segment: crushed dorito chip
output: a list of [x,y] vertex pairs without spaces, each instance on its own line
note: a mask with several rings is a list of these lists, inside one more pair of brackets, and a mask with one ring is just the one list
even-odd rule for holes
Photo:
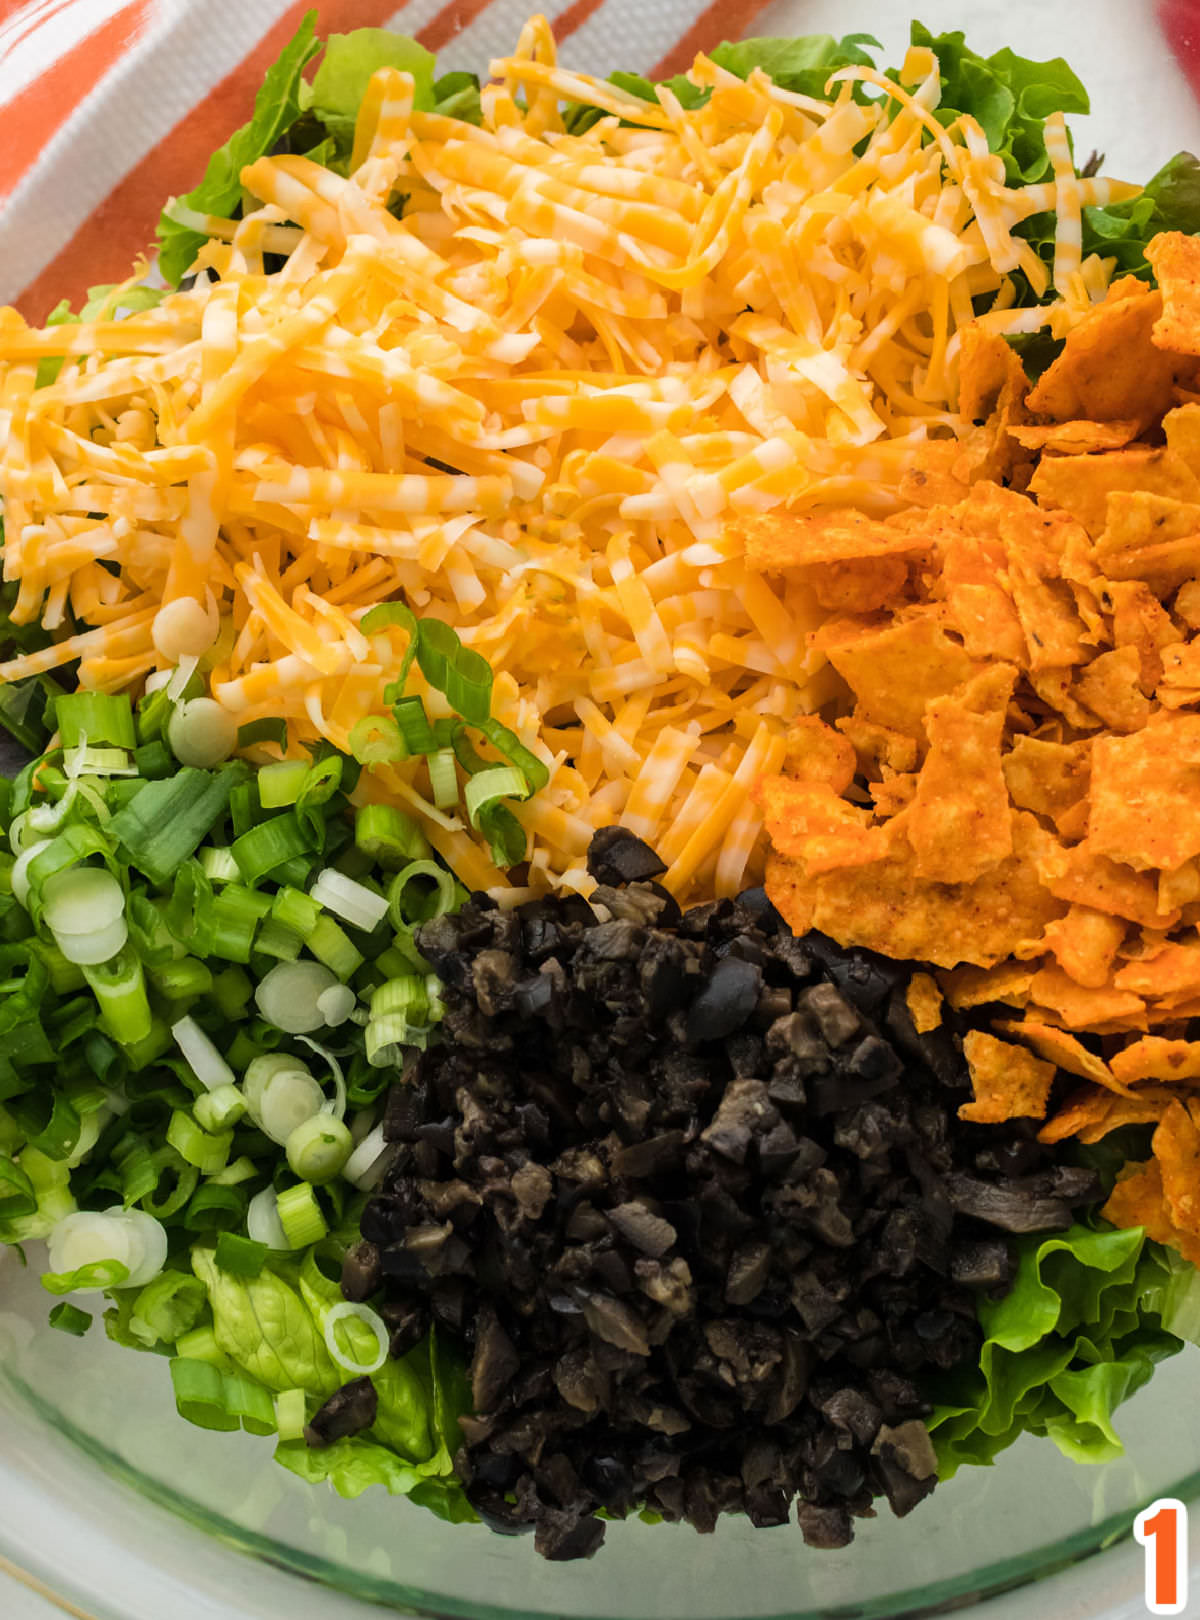
[[1163,1113],[1152,1140],[1152,1153],[1161,1170],[1164,1198],[1174,1226],[1200,1238],[1200,1132],[1195,1115],[1197,1104],[1172,1101]]
[[1176,868],[1200,853],[1200,716],[1174,716],[1145,727],[1134,735],[1098,737],[1093,744],[1088,843],[1092,850],[1139,872]]
[[1158,909],[1157,885],[1149,878],[1097,851],[1086,841],[1070,848],[1051,842],[1045,845],[1040,868],[1042,879],[1051,893],[1065,901],[1086,905],[1149,928],[1176,925],[1178,913],[1164,918]]
[[1012,426],[1007,431],[1026,449],[1076,455],[1122,448],[1136,438],[1143,427],[1138,418],[1103,422],[1084,419],[1044,425]]
[[856,696],[859,716],[873,723],[919,738],[923,747],[925,707],[932,700],[951,692],[986,667],[970,657],[964,648],[948,635],[936,608],[915,612],[884,627],[858,624],[835,625],[819,645]]
[[1061,968],[1079,985],[1096,990],[1108,982],[1114,960],[1127,931],[1127,924],[1120,918],[1087,906],[1072,905],[1065,916],[1048,924],[1043,942],[1056,957]]
[[841,508],[811,512],[756,514],[739,520],[733,527],[744,541],[747,567],[766,572],[777,572],[797,567],[883,557],[923,550],[923,539],[902,527]]
[[1030,986],[1037,970],[1014,959],[989,968],[961,966],[943,973],[939,978],[947,999],[955,1010],[965,1010],[994,1002],[1023,1008],[1030,1000]]
[[1012,802],[1019,808],[1026,809],[1056,822],[1068,811],[1086,800],[1090,778],[1090,742],[1058,743],[1027,736],[1017,736],[1002,761],[1002,767]]
[[1164,1081],[1179,1081],[1200,1080],[1200,1042],[1146,1035],[1136,1040],[1114,1055],[1110,1062],[1111,1071],[1127,1086],[1144,1080]]
[[1163,1171],[1156,1159],[1123,1170],[1101,1214],[1116,1227],[1142,1227],[1152,1240],[1177,1248],[1193,1264],[1200,1264],[1200,1240],[1187,1230],[1176,1226],[1165,1196]]
[[1128,963],[1114,976],[1113,983],[1116,988],[1127,990],[1139,995],[1165,1002],[1188,999],[1200,996],[1200,943],[1170,943],[1154,954]]
[[1134,447],[1096,457],[1046,457],[1040,462],[1029,487],[1043,506],[1062,509],[1072,515],[1095,539],[1105,531],[1109,515],[1108,503],[1115,493],[1130,495],[1151,495],[1181,503],[1200,501],[1200,481],[1180,455],[1168,449],[1145,449]]
[[835,794],[842,794],[853,782],[857,766],[854,745],[845,736],[815,715],[806,715],[795,720],[787,733],[783,770],[785,775],[802,782],[824,784]]
[[906,1004],[915,1029],[918,1034],[924,1034],[941,1026],[942,1020],[943,996],[935,980],[927,973],[919,972],[912,975],[906,988]]
[[1011,1045],[981,1031],[970,1031],[964,1036],[963,1047],[974,1089],[974,1101],[959,1108],[959,1118],[977,1123],[997,1123],[1016,1117],[1043,1118],[1055,1075],[1054,1065],[1038,1059],[1025,1047]]
[[917,857],[917,874],[941,883],[969,883],[1009,856],[1012,849],[1011,815],[1001,763],[1001,739],[1017,673],[1014,667],[998,663],[945,697],[934,699],[927,705],[925,723],[931,746],[920,771],[915,798],[908,814],[907,834]]
[[1140,1020],[1144,1028],[1145,1009],[1142,999],[1134,993],[1115,989],[1111,986],[1091,988],[1080,985],[1058,966],[1043,967],[1031,984],[1031,996],[1034,1003],[1052,1010],[1062,1025],[1071,1030],[1085,1030],[1110,1024],[1119,1020]]
[[1108,651],[1091,660],[1075,682],[1074,689],[1080,701],[1113,731],[1124,734],[1138,731],[1147,724],[1153,713],[1151,704],[1140,688],[1142,658],[1134,645]]
[[1116,1093],[1124,1093],[1128,1088],[1115,1079],[1105,1061],[1085,1047],[1077,1037],[1055,1026],[1027,1014],[1022,1020],[998,1020],[995,1027],[1028,1043],[1039,1056],[1061,1069]]
[[1110,295],[1070,332],[1063,349],[1026,399],[1030,411],[1065,423],[1087,417],[1100,422],[1135,419],[1143,427],[1161,418],[1174,402],[1172,392],[1178,361],[1151,342],[1151,334],[1164,306],[1160,294],[1129,276],[1110,288]]
[[810,875],[880,861],[888,853],[887,829],[873,824],[870,812],[846,802],[824,784],[782,776],[763,779],[757,790],[767,831],[777,851],[802,861]]
[[1180,354],[1200,355],[1200,243],[1195,236],[1177,231],[1158,234],[1147,247],[1146,256],[1153,269],[1162,293],[1162,312],[1153,325],[1153,342],[1163,349]]

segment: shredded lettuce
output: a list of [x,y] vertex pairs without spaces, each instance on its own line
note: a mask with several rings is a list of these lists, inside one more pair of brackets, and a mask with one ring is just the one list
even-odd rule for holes
[[[321,47],[315,37],[316,11],[307,12],[296,33],[267,73],[256,96],[253,117],[211,156],[203,180],[182,200],[187,211],[230,218],[242,197],[241,169],[268,153],[301,113],[306,88],[301,76],[304,68]],[[173,218],[169,203],[159,220],[159,271],[170,286],[177,287],[207,239],[203,234]]]
[[1018,1243],[1019,1263],[1012,1289],[1000,1301],[983,1300],[979,1313],[985,1336],[977,1372],[962,1379],[952,1394],[944,1384],[936,1392],[940,1402],[928,1422],[938,1454],[940,1478],[950,1478],[963,1464],[988,1464],[1024,1432],[1049,1436],[1065,1455],[1080,1462],[1106,1462],[1124,1451],[1113,1424],[1114,1411],[1149,1380],[1156,1363],[1182,1349],[1182,1338],[1164,1328],[1162,1312],[1173,1287],[1173,1321],[1182,1325],[1187,1289],[1175,1281],[1175,1262],[1139,1228],[1096,1231],[1079,1225],[1051,1238],[1030,1237]]

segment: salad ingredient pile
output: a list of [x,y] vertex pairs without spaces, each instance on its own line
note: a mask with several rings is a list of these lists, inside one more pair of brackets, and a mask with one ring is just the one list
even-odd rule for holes
[[877,71],[867,36],[728,44],[669,83],[567,72],[540,17],[483,86],[378,29],[317,42],[310,16],[269,74],[252,118],[163,216],[159,289],[138,274],[35,328],[0,310],[0,492],[5,530],[0,718],[29,756],[0,796],[0,1239],[38,1257],[57,1329],[84,1336],[100,1299],[111,1340],[167,1359],[179,1413],[196,1426],[270,1437],[281,1465],[350,1497],[379,1484],[452,1522],[528,1531],[547,1558],[589,1557],[612,1519],[797,1521],[810,1545],[842,1547],[881,1495],[902,1515],[963,1464],[987,1463],[1026,1431],[1087,1462],[1119,1455],[1113,1411],[1200,1327],[1197,870],[1194,648],[1200,509],[1196,160],[1181,153],[1143,191],[1077,166],[1064,118],[1088,102],[1066,64],[977,54],[918,25],[899,70]]
[[1056,1165],[1025,1128],[959,1124],[953,1111],[971,1095],[965,1064],[947,1029],[918,1036],[906,1006],[904,966],[787,933],[760,891],[684,911],[652,880],[611,886],[619,871],[661,876],[663,866],[625,830],[594,838],[589,865],[599,882],[589,901],[545,899],[506,912],[474,902],[419,929],[416,943],[442,977],[447,1041],[420,1056],[412,1081],[392,1092],[383,1130],[398,1152],[361,1219],[366,1242],[351,1254],[352,1281],[424,1308],[472,1342],[472,1408],[456,1467],[478,1512],[506,1528],[535,1525],[538,1549],[552,1558],[588,1556],[605,1536],[598,1509],[622,1516],[638,1506],[710,1531],[722,1512],[745,1512],[758,1527],[797,1521],[810,1545],[841,1547],[879,1494],[904,1515],[935,1487],[937,1469],[923,1390],[937,1375],[978,1366],[980,1294],[1005,1291],[1014,1271],[1006,1234],[1066,1230],[1074,1208],[1096,1202],[1101,1183],[1092,1170]]
[[[528,834],[531,886],[583,886],[590,832],[617,819],[656,845],[676,896],[731,895],[761,874],[762,818],[750,790],[782,763],[784,723],[836,689],[804,638],[828,607],[803,574],[771,581],[747,559],[737,515],[856,499],[886,511],[902,497],[913,455],[930,432],[955,430],[957,337],[984,308],[997,330],[1070,329],[1103,293],[1114,261],[1081,249],[1081,209],[1122,205],[1137,188],[1075,173],[1060,116],[1031,124],[992,68],[982,118],[1001,121],[1012,159],[992,153],[984,124],[968,110],[943,114],[943,59],[927,37],[889,78],[854,41],[828,45],[807,68],[814,95],[772,81],[746,46],[705,61],[679,85],[608,84],[557,67],[548,23],[536,18],[479,96],[477,124],[433,110],[432,64],[420,51],[371,75],[354,36],[332,41],[310,89],[300,80],[312,22],[289,56],[296,106],[327,114],[329,135],[313,152],[259,155],[247,138],[226,167],[228,190],[168,209],[168,271],[196,251],[191,288],[112,320],[126,293],[115,289],[85,318],[31,331],[13,314],[0,330],[6,446],[0,474],[8,531],[4,577],[20,583],[13,622],[74,632],[0,666],[10,682],[76,659],[84,686],[120,689],[190,653],[208,658],[212,698],[237,726],[284,716],[298,739],[361,754],[354,727],[381,708],[402,653],[392,638],[362,633],[363,612],[402,591],[415,609],[447,622],[497,670],[497,715],[539,749],[551,783],[517,814]],[[426,836],[470,888],[502,882],[495,860],[430,800],[420,763],[377,746],[375,787],[416,811]],[[1077,105],[1084,92],[1061,64],[1045,65],[1050,84]],[[1050,268],[1022,228],[1052,217]],[[240,221],[199,211],[233,204],[245,192]]]
[[[961,498],[947,486],[935,445],[919,469],[929,504],[874,524],[847,510],[747,523],[748,555],[770,569],[836,551],[840,562],[804,562],[808,575],[855,568],[875,593],[814,636],[853,693],[853,709],[831,726],[814,717],[792,732],[785,773],[760,785],[775,851],[767,887],[792,927],[940,965],[939,988],[954,1009],[981,1008],[1001,1037],[971,1061],[976,1097],[971,1118],[1044,1118],[1043,1141],[1098,1140],[1128,1124],[1155,1124],[1149,1159],[1124,1173],[1104,1211],[1117,1226],[1142,1227],[1192,1260],[1200,1259],[1198,1044],[1191,1035],[1200,1007],[1200,685],[1197,533],[1200,529],[1200,407],[1194,396],[1199,339],[1200,242],[1180,233],[1161,233],[1146,249],[1161,289],[1123,277],[1068,337],[1061,353],[1031,391],[1016,355],[986,337],[963,344],[960,406],[978,418],[1008,482],[977,481]],[[1068,1095],[1055,1072],[1073,1077]]]

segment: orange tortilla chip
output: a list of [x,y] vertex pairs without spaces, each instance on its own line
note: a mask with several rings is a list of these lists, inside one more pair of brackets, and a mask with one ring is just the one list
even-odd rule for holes
[[1200,244],[1194,236],[1178,231],[1158,233],[1146,248],[1146,257],[1152,266],[1162,294],[1162,313],[1154,323],[1152,331],[1154,345],[1177,354],[1200,355]]
[[1098,737],[1093,744],[1088,843],[1093,850],[1140,872],[1156,869],[1173,870],[1200,852],[1200,716],[1176,716],[1161,720],[1129,737]]
[[1028,648],[1026,667],[1032,670],[1056,669],[1086,662],[1090,652],[1082,640],[1085,627],[1076,612],[1071,588],[1062,580],[1044,578],[1019,548],[1009,549],[1009,587],[1014,605]]
[[905,529],[846,508],[797,513],[778,511],[741,518],[733,527],[744,539],[746,564],[749,568],[775,573],[790,568],[917,552],[925,545],[921,536]]
[[1191,1111],[1177,1100],[1168,1106],[1152,1138],[1152,1152],[1161,1169],[1164,1198],[1174,1226],[1195,1236],[1200,1236],[1200,1131]]
[[918,1034],[923,1034],[939,1027],[942,1023],[943,996],[935,980],[928,973],[914,973],[906,989],[906,1004],[915,1029]]
[[915,771],[918,759],[918,745],[913,737],[855,716],[847,716],[835,720],[835,726],[849,741],[855,750],[859,771],[871,780],[878,777],[884,767],[899,773],[909,773]]
[[1127,924],[1120,918],[1087,906],[1072,905],[1065,916],[1047,926],[1044,942],[1057,959],[1060,966],[1077,984],[1094,990],[1106,985],[1118,949],[1127,931]]
[[1074,689],[1080,700],[1112,730],[1122,733],[1133,733],[1145,726],[1151,717],[1152,707],[1140,687],[1142,657],[1136,647],[1129,646],[1104,653],[1094,658],[1076,680]]
[[[1151,487],[1111,491],[1106,500],[1104,525],[1096,541],[1095,560],[1106,576],[1113,580],[1148,580],[1160,591],[1167,591],[1195,574],[1200,553],[1200,506],[1192,495]],[[1185,465],[1177,458],[1178,467]]]
[[1018,961],[1009,961],[990,968],[967,966],[958,967],[941,975],[941,985],[951,1006],[957,1011],[995,1002],[1021,1008],[1028,1003],[1030,986],[1037,970]]
[[1104,594],[1111,609],[1113,646],[1118,649],[1132,646],[1138,650],[1140,660],[1139,683],[1142,691],[1147,695],[1154,691],[1163,675],[1162,649],[1176,641],[1177,631],[1171,619],[1154,594],[1143,581],[1110,582],[1104,586]]
[[1049,1095],[1055,1076],[1054,1064],[1041,1061],[1024,1047],[1014,1046],[979,1031],[969,1031],[962,1042],[974,1090],[974,1101],[959,1108],[958,1115],[963,1120],[979,1123],[999,1123],[1015,1117],[1044,1118]]
[[825,785],[835,794],[842,794],[853,782],[857,767],[857,760],[853,746],[842,734],[815,715],[806,715],[794,721],[787,734],[787,747],[783,768],[784,774],[798,781]]
[[1145,1014],[1142,999],[1133,993],[1108,987],[1093,989],[1079,985],[1057,966],[1044,968],[1036,975],[1030,988],[1034,1003],[1051,1009],[1068,1029],[1084,1030],[1119,1019],[1136,1018]]
[[942,883],[969,883],[1012,853],[1011,817],[1000,754],[1006,712],[1018,672],[1010,665],[997,664],[948,696],[931,701],[925,713],[930,749],[919,775],[915,799],[909,813],[908,837],[916,854],[918,875]]
[[[1042,886],[1037,877],[1047,836],[1031,816],[1013,813],[1013,854],[972,883],[959,886],[933,886],[916,873],[916,857],[902,830],[907,811],[887,823],[888,857],[871,865],[818,875],[811,907],[812,925],[841,942],[863,946],[893,957],[927,961],[946,968],[966,962],[989,967],[1009,956],[1027,940],[1041,937],[1047,923],[1067,909]],[[767,868],[767,892],[793,929],[797,920],[785,909],[792,890],[771,876],[779,871],[779,861]],[[807,904],[796,915],[808,915]]]
[[1157,884],[1147,875],[1133,871],[1096,850],[1089,839],[1071,848],[1055,845],[1050,846],[1041,864],[1041,878],[1048,890],[1062,900],[1089,906],[1148,928],[1174,927],[1179,920],[1177,912],[1164,916],[1158,912]]
[[937,513],[937,526],[932,531],[942,564],[939,588],[945,599],[953,624],[962,636],[965,648],[972,657],[994,658],[1024,666],[1028,661],[1028,650],[1024,631],[1005,580],[1007,573],[1007,554],[1000,540],[968,534],[951,513]]
[[859,717],[882,726],[923,739],[926,704],[955,690],[983,667],[947,634],[935,609],[913,613],[884,627],[855,627],[849,632],[822,638],[820,644],[830,662],[856,695]]
[[1190,998],[1200,996],[1200,944],[1177,944],[1168,945],[1154,956],[1130,962],[1117,973],[1113,980],[1114,986],[1156,1000]]
[[961,330],[958,366],[959,386],[959,413],[966,420],[981,426],[994,416],[999,415],[1005,420],[1023,421],[1027,415],[1024,400],[1028,387],[1028,379],[1019,356],[1004,338],[972,322]]
[[785,855],[801,860],[811,876],[828,870],[880,861],[887,853],[887,830],[872,823],[870,811],[847,803],[823,784],[797,781],[785,776],[763,778],[755,792],[763,809],[765,826],[775,848]]
[[1179,642],[1173,641],[1161,649],[1161,661],[1162,671],[1160,687],[1173,687],[1194,690],[1200,688],[1200,641]]
[[1200,1241],[1175,1225],[1165,1197],[1163,1173],[1159,1164],[1153,1160],[1123,1171],[1100,1214],[1115,1226],[1126,1228],[1140,1226],[1152,1240],[1175,1248],[1193,1264],[1200,1264]]
[[1156,1123],[1165,1107],[1165,1098],[1154,1090],[1126,1096],[1090,1088],[1073,1092],[1062,1107],[1038,1133],[1038,1140],[1051,1145],[1074,1136],[1083,1144],[1095,1143],[1111,1132],[1128,1125]]
[[1122,448],[1138,436],[1143,426],[1136,418],[1104,422],[1084,419],[1045,425],[1010,426],[1007,431],[1025,448],[1042,452],[1053,452],[1075,455]]
[[886,777],[871,786],[873,806],[877,815],[882,819],[893,818],[911,804],[916,792],[918,781],[917,773],[897,773]]
[[1059,508],[1070,513],[1094,537],[1102,535],[1108,523],[1108,501],[1114,492],[1148,494],[1186,502],[1200,500],[1200,481],[1180,456],[1168,448],[1154,449],[1131,448],[1097,457],[1047,457],[1040,462],[1029,487],[1044,507]]
[[999,1020],[995,1027],[1028,1043],[1040,1057],[1066,1072],[1091,1081],[1106,1090],[1121,1094],[1127,1094],[1127,1088],[1114,1078],[1107,1064],[1084,1046],[1076,1037],[1063,1030],[1027,1014],[1023,1020]]
[[1027,678],[1042,703],[1059,714],[1075,730],[1086,731],[1098,728],[1101,723],[1075,696],[1072,689],[1074,669],[1058,667],[1037,670],[1031,669]]
[[1160,872],[1158,886],[1158,907],[1163,914],[1194,904],[1200,897],[1200,862],[1194,859],[1173,870]]
[[771,900],[795,934],[801,935],[812,930],[816,906],[815,886],[806,874],[802,863],[781,855],[772,847],[767,856],[765,867],[764,885]]
[[1144,1080],[1166,1081],[1200,1081],[1200,1042],[1147,1035],[1135,1040],[1110,1059],[1112,1073],[1128,1086]]
[[1181,585],[1176,595],[1173,605],[1174,614],[1190,629],[1200,629],[1200,578],[1188,581]]
[[867,614],[897,601],[903,595],[908,579],[908,567],[905,558],[884,555],[831,561],[802,567],[798,574],[812,589],[821,607],[837,612]]
[[1086,798],[1090,779],[1090,742],[1065,744],[1054,743],[1026,736],[1017,736],[1002,762],[1003,773],[1013,803],[1017,806],[1056,821],[1068,810]]
[[1135,418],[1140,425],[1149,425],[1171,407],[1176,361],[1152,344],[1151,333],[1162,310],[1163,298],[1140,283],[1125,296],[1099,303],[1069,334],[1062,352],[1042,376],[1025,401],[1030,411],[1064,423],[1085,417],[1099,422]]

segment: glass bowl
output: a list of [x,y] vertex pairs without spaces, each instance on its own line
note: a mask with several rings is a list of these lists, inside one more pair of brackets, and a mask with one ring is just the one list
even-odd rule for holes
[[[274,1465],[269,1441],[198,1431],[177,1419],[165,1362],[120,1350],[95,1331],[82,1343],[49,1328],[36,1254],[27,1271],[9,1254],[0,1263],[0,1613],[10,1612],[3,1583],[16,1574],[74,1613],[106,1620],[199,1620],[206,1616],[341,1618],[388,1610],[450,1616],[737,1620],[773,1616],[858,1620],[943,1611],[986,1599],[989,1620],[1010,1614],[1084,1617],[1141,1613],[1140,1555],[1128,1535],[1134,1514],[1159,1496],[1200,1496],[1200,1432],[1187,1418],[1199,1357],[1186,1350],[1118,1415],[1128,1452],[1102,1469],[1081,1468],[1028,1436],[989,1470],[965,1470],[902,1524],[883,1510],[844,1552],[811,1552],[793,1527],[765,1534],[729,1520],[708,1538],[681,1527],[613,1524],[600,1556],[583,1566],[542,1563],[526,1538],[499,1538],[480,1526],[452,1527],[375,1489],[352,1503],[308,1486]],[[18,297],[35,317],[60,296],[121,273],[144,242],[163,193],[194,184],[213,139],[199,151],[186,113],[271,28],[267,61],[303,10],[266,0],[73,0],[0,13],[0,301]],[[1136,0],[1080,0],[1049,7],[1022,0],[916,4],[916,0],[730,0],[724,8],[659,0],[607,0],[602,9],[555,0],[550,13],[584,20],[564,57],[584,68],[652,67],[690,20],[758,33],[871,30],[895,59],[914,5],[931,28],[963,27],[976,49],[1067,56],[1092,91],[1095,113],[1075,123],[1078,147],[1106,152],[1105,171],[1143,179],[1177,148],[1200,143],[1200,112],[1179,61],[1200,61],[1200,2],[1192,42],[1190,0],[1172,0],[1162,11]],[[523,5],[413,1],[392,20],[401,29],[441,22],[444,65],[481,67],[514,36]],[[261,66],[219,86],[218,139],[241,119]],[[371,7],[330,1],[320,27],[353,27]],[[202,36],[215,68],[198,76],[191,51]],[[996,1595],[1034,1580],[1046,1583],[1010,1602]],[[95,249],[72,259],[72,242]]]

